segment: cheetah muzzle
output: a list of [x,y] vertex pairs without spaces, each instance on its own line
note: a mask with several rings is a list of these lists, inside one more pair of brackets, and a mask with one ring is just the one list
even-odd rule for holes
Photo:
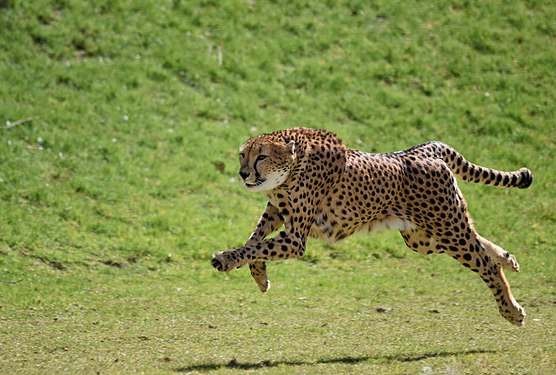
[[[266,261],[302,257],[308,236],[336,241],[343,239],[359,231],[370,231],[382,228],[399,230],[407,246],[422,255],[446,253],[480,276],[495,296],[501,315],[513,324],[524,325],[525,311],[513,297],[502,268],[518,272],[519,266],[515,257],[502,248],[479,235],[472,225],[465,200],[454,176],[470,182],[507,188],[528,188],[534,179],[531,173],[526,167],[513,172],[504,172],[470,163],[459,153],[449,146],[440,142],[429,142],[402,151],[380,154],[373,154],[347,148],[336,135],[328,131],[303,128],[295,128],[257,136],[248,140],[240,148],[240,168],[239,177],[249,191],[261,191],[269,201],[256,227],[244,246],[215,254],[212,259],[212,266],[223,273],[248,264],[251,274],[262,292],[266,292],[270,286],[266,270]],[[273,231],[283,228],[275,237],[267,238]]]

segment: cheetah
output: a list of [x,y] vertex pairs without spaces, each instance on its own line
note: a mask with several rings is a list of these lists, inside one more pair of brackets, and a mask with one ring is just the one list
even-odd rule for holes
[[[407,246],[422,255],[446,253],[480,276],[494,294],[501,314],[508,321],[519,326],[524,325],[525,311],[514,298],[502,268],[518,272],[520,267],[513,255],[478,234],[473,227],[462,192],[458,187],[455,174],[465,181],[501,187],[528,188],[534,179],[529,169],[523,168],[513,172],[504,172],[473,164],[448,145],[437,141],[428,142],[402,151],[380,154],[376,154],[350,149],[333,132],[304,128],[292,128],[268,134],[263,134],[247,140],[239,149],[240,163],[239,178],[250,192],[263,192],[269,202],[256,227],[243,247],[214,254],[211,265],[223,273],[248,264],[252,276],[263,293],[270,288],[265,261],[303,257],[308,236],[335,241],[341,240],[357,232],[387,228],[399,230]],[[266,237],[283,226],[274,238]]]

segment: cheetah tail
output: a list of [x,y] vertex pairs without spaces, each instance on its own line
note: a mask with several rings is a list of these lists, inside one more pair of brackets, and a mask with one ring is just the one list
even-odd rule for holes
[[533,180],[532,172],[526,168],[522,168],[516,171],[509,172],[501,171],[477,165],[466,160],[461,154],[451,147],[439,142],[434,142],[438,153],[440,150],[440,156],[443,160],[453,172],[465,181],[481,184],[492,185],[498,187],[511,188],[516,187],[521,189],[528,188],[531,184]]

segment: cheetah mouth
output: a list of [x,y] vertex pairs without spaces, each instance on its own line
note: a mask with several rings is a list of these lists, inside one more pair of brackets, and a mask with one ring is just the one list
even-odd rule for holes
[[254,182],[256,183],[250,183],[244,182],[245,186],[248,188],[254,188],[259,186],[263,184],[266,180],[264,179],[258,179]]

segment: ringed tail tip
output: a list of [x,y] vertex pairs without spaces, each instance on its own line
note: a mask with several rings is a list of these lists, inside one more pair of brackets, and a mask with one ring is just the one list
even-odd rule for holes
[[518,184],[518,188],[522,189],[527,188],[532,184],[533,180],[533,176],[530,170],[526,168],[522,168],[517,172],[520,172],[520,176],[521,176],[520,180]]

